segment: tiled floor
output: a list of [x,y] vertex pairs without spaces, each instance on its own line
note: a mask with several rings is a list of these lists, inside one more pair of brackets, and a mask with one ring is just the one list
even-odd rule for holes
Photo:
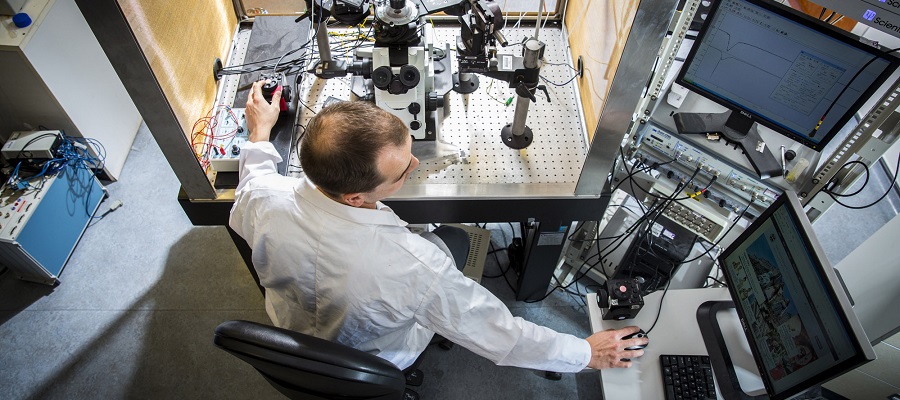
[[[0,399],[64,399],[181,398],[275,399],[282,398],[257,372],[242,362],[212,345],[213,330],[221,321],[240,319],[269,323],[260,294],[224,227],[193,227],[176,201],[179,183],[145,127],[139,133],[119,182],[109,185],[110,199],[100,206],[103,213],[113,200],[123,200],[125,205],[88,228],[55,288],[16,280],[8,272],[0,277]],[[426,381],[418,390],[425,399],[552,399],[595,398],[598,391],[596,376],[568,375],[561,381],[550,381],[531,371],[498,367],[458,346],[447,352],[435,351],[424,365]],[[578,308],[578,300],[559,293],[538,304],[517,303],[505,282],[495,278],[484,283],[509,305],[513,314],[585,338],[589,329],[586,314]],[[496,260],[491,256],[486,274],[498,274]],[[501,244],[504,236],[497,230],[494,240]],[[509,239],[510,229],[504,224],[505,234]]]
[[[212,333],[217,323],[234,318],[268,322],[260,295],[226,231],[221,227],[193,227],[175,200],[179,185],[155,142],[144,127],[139,134],[119,182],[109,185],[111,200],[123,200],[125,205],[88,229],[62,275],[60,287],[55,288],[14,280],[9,273],[0,276],[0,399],[189,398],[282,398],[277,392],[249,366],[212,346]],[[435,349],[423,366],[427,378],[418,391],[427,399],[600,399],[596,373],[571,374],[558,381],[545,380],[539,372],[496,366],[458,346],[447,352]],[[583,338],[589,333],[588,320],[578,297],[560,292],[535,305],[514,301],[512,291],[501,278],[485,279],[483,284],[508,304],[513,314]],[[880,359],[831,382],[828,387],[852,399],[881,399],[900,390],[900,337],[896,336],[876,347]],[[507,225],[491,225],[495,244],[508,243],[511,231]],[[498,264],[507,265],[503,251],[489,257],[485,275],[498,274]],[[828,218],[859,220],[858,214],[843,217],[838,210]],[[843,237],[824,237],[823,243]]]
[[900,333],[875,346],[877,359],[827,383],[824,387],[850,399],[887,399],[890,395],[900,393]]
[[99,209],[104,212],[113,200],[122,200],[125,205],[88,228],[60,277],[61,284],[55,288],[13,279],[11,272],[0,277],[0,399],[228,398],[279,398],[277,391],[241,362],[212,346],[212,331],[222,321],[239,318],[268,323],[260,294],[224,227],[193,227],[176,201],[179,183],[146,128],[140,131],[119,182],[108,185],[110,197]]

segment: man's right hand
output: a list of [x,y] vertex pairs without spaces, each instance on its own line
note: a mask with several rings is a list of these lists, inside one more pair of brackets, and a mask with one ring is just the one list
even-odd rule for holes
[[245,115],[249,132],[248,140],[251,142],[268,141],[273,127],[277,121],[280,111],[281,90],[276,90],[273,94],[271,104],[264,97],[261,89],[265,81],[261,80],[254,83],[248,95],[245,111]]
[[622,359],[633,359],[644,354],[644,350],[624,350],[629,347],[648,344],[649,338],[635,338],[622,340],[623,337],[641,330],[635,326],[630,326],[616,330],[609,330],[598,332],[590,336],[586,339],[590,345],[592,352],[591,360],[587,366],[596,369],[619,368],[628,368],[632,366],[632,361],[622,361]]

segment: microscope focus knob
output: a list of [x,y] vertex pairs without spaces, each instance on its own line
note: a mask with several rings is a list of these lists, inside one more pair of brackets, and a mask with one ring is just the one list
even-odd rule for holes
[[408,92],[409,88],[398,80],[392,80],[389,85],[387,89],[389,93],[394,94],[404,94]]

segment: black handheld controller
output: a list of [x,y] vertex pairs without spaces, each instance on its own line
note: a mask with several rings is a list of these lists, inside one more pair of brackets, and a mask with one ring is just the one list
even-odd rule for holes
[[607,320],[617,320],[634,319],[644,304],[637,279],[632,278],[630,279],[611,279],[607,281],[605,288],[598,291],[598,305],[601,309],[602,319]]
[[282,94],[281,92],[280,109],[282,113],[288,111],[288,105],[291,104],[291,93],[290,86],[285,84],[285,78],[284,74],[276,73],[272,73],[268,74],[260,74],[260,80],[265,80],[265,82],[261,88],[263,97],[271,104],[274,92],[281,88]]

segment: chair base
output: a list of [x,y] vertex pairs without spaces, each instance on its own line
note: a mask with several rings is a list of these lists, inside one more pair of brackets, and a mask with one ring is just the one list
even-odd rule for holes
[[419,369],[415,369],[405,374],[406,384],[408,386],[419,386],[423,383],[424,379],[424,373]]
[[418,393],[412,390],[407,388],[404,393],[403,396],[403,400],[420,400],[420,397]]

